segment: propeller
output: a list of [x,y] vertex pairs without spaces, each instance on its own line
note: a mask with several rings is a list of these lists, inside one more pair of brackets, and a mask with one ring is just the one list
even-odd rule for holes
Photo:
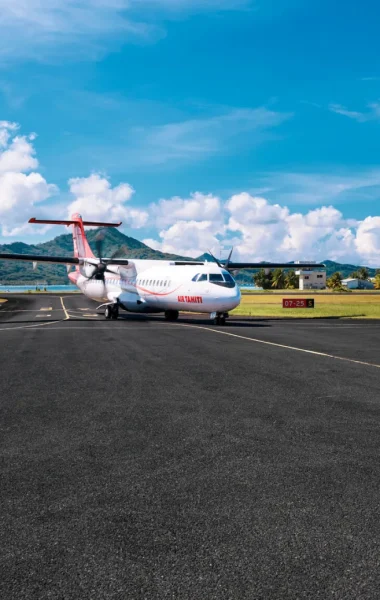
[[100,263],[93,265],[93,271],[91,275],[86,279],[91,280],[99,280],[103,282],[103,285],[105,285],[105,272],[113,273],[114,272],[107,268],[109,264],[116,264],[114,260],[119,252],[119,248],[112,254],[110,258],[104,259],[103,254],[104,237],[105,237],[103,232],[100,232],[95,239],[95,243],[96,253]]
[[224,269],[229,270],[229,264],[231,261],[231,259],[233,251],[233,247],[232,247],[228,256],[227,260],[224,262],[223,263],[216,258],[210,250],[208,250],[208,252],[219,267]]

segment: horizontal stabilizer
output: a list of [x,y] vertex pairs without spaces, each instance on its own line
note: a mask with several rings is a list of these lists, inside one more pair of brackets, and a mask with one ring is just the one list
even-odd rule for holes
[[45,224],[66,225],[79,224],[80,222],[85,226],[108,227],[119,227],[123,222],[115,223],[94,222],[90,221],[68,220],[51,220],[31,218],[28,223],[39,224]]

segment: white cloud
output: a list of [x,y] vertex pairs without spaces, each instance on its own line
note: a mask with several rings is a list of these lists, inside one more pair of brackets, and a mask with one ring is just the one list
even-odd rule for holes
[[[361,222],[345,218],[341,211],[332,206],[324,206],[310,210],[305,214],[290,211],[288,207],[278,204],[272,204],[265,198],[252,196],[246,192],[231,196],[223,205],[219,200],[218,216],[211,220],[204,220],[204,211],[200,205],[194,213],[194,198],[185,199],[175,198],[159,202],[151,208],[150,214],[161,224],[166,223],[166,227],[159,231],[159,240],[150,238],[143,241],[149,245],[162,251],[195,257],[199,256],[209,248],[218,255],[226,256],[229,248],[233,245],[235,260],[259,261],[264,260],[290,261],[295,260],[323,260],[327,259],[380,266],[380,217],[369,217]],[[189,219],[183,218],[174,223],[170,216],[172,207],[173,213],[189,214]],[[198,194],[198,199],[206,201],[214,196]]]
[[136,39],[148,39],[160,37],[164,34],[161,24],[174,13],[179,14],[209,10],[217,11],[245,7],[251,0],[78,0],[0,0],[0,56],[9,60],[20,58],[51,60],[61,60],[66,57],[77,59],[79,55],[89,58],[94,58],[111,48],[110,44],[119,44]]
[[134,228],[140,228],[144,226],[148,219],[148,214],[146,211],[133,208],[125,205],[131,198],[134,192],[133,188],[128,184],[122,183],[113,188],[107,178],[95,173],[86,178],[73,178],[69,180],[69,185],[70,191],[75,197],[68,207],[68,218],[74,213],[79,213],[83,215],[86,220],[103,221],[115,221],[122,220],[124,224]]
[[17,136],[12,139],[10,144],[8,146],[9,138],[9,131],[4,128],[5,134],[2,138],[3,146],[5,149],[0,155],[0,173],[25,171],[29,171],[38,167],[38,161],[35,157],[35,150],[31,142],[34,140],[33,133],[30,137],[24,136]]
[[380,266],[380,216],[372,217],[370,216],[359,223],[356,234],[355,243],[358,253],[363,259],[363,261]]
[[223,225],[217,222],[211,221],[179,221],[165,230],[161,230],[159,234],[161,241],[149,239],[144,240],[144,243],[164,252],[173,253],[189,257],[196,257],[204,253],[209,249],[213,252],[217,254],[220,247],[220,243],[217,236],[223,233],[224,229]]
[[139,127],[134,129],[136,148],[140,159],[146,163],[159,164],[181,160],[196,160],[204,156],[229,151],[238,140],[253,146],[263,142],[270,136],[270,130],[280,125],[291,117],[291,113],[283,113],[270,110],[264,107],[252,109],[231,109],[224,113],[216,116],[194,119],[148,128]]
[[57,192],[56,186],[48,183],[40,173],[34,171],[38,166],[38,162],[35,156],[35,150],[32,143],[35,138],[34,134],[27,136],[12,136],[18,129],[18,124],[0,120],[0,188],[1,192],[0,207],[0,232],[5,236],[17,235],[28,230],[27,221],[37,205],[50,197]]
[[221,203],[219,198],[210,194],[205,195],[199,192],[194,192],[189,199],[183,199],[179,197],[175,197],[169,200],[162,199],[157,203],[151,205],[150,214],[155,220],[156,227],[163,227],[174,224],[178,221],[187,220],[211,220],[215,221],[221,219],[222,215]]
[[4,121],[0,121],[0,148],[5,148],[8,144],[8,142],[11,136],[12,132],[18,129],[18,124],[12,122],[6,121],[2,120]]
[[327,202],[336,203],[350,200],[371,199],[377,199],[380,195],[380,169],[373,169],[368,171],[336,175],[312,173],[272,173],[265,176],[262,182],[267,184],[268,193],[283,203],[290,203],[294,205],[319,205]]
[[219,197],[209,194],[203,194],[195,191],[188,199],[183,199],[177,196],[167,200],[163,199],[150,205],[149,213],[151,222],[155,227],[163,228],[159,233],[160,241],[149,239],[144,240],[144,243],[164,252],[175,253],[185,256],[199,256],[209,249],[217,254],[220,244],[216,234],[222,234],[225,228],[223,208]]
[[380,119],[380,103],[374,102],[367,105],[368,110],[366,112],[360,111],[355,111],[349,110],[345,107],[341,105],[337,104],[329,104],[329,110],[333,112],[347,117],[362,123],[370,121],[375,121]]

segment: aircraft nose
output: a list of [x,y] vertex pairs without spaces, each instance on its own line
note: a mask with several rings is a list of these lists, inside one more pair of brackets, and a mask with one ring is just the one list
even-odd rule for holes
[[230,289],[226,290],[225,303],[229,305],[227,310],[231,310],[238,306],[240,302],[241,298],[240,288],[237,285],[234,289]]

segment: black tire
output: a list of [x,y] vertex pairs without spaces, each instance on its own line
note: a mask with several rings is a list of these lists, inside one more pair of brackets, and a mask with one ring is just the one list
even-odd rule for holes
[[224,316],[216,316],[213,321],[214,325],[218,325],[222,326],[226,325],[226,320]]
[[178,319],[179,315],[179,311],[173,310],[168,310],[166,311],[165,312],[165,319],[169,321],[175,321]]
[[113,307],[112,314],[112,318],[113,320],[117,320],[119,316],[119,309],[117,305],[116,305],[114,306]]
[[104,314],[106,319],[108,320],[112,318],[112,309],[110,305],[107,305],[105,308],[105,312]]

